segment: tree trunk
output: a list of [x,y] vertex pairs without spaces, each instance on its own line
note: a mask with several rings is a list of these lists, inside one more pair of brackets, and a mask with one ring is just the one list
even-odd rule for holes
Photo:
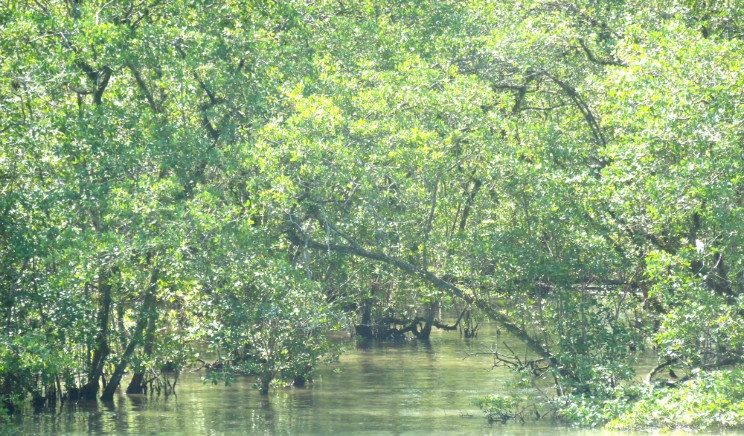
[[438,305],[438,302],[430,302],[428,305],[427,315],[422,328],[421,331],[415,331],[416,339],[429,340],[431,332],[434,321],[435,310]]
[[137,370],[134,374],[130,382],[125,391],[127,395],[134,394],[141,394],[145,393],[144,378],[145,375],[144,370]]
[[377,328],[373,328],[372,323],[372,313],[373,299],[377,292],[378,283],[373,282],[370,287],[371,292],[370,296],[364,298],[361,306],[362,318],[360,325],[355,325],[355,330],[358,336],[367,339],[374,339],[377,335]]
[[80,397],[89,400],[94,400],[97,395],[99,387],[100,379],[103,374],[103,369],[110,351],[108,343],[109,327],[109,317],[112,301],[112,286],[110,282],[112,271],[105,271],[100,274],[97,287],[98,287],[99,304],[98,308],[97,321],[98,331],[96,335],[92,361],[89,371],[86,384],[80,389]]
[[[158,316],[157,310],[152,310],[149,314],[147,328],[145,335],[143,350],[143,355],[147,357],[152,356],[154,340],[155,340],[155,333]],[[143,368],[139,368],[134,374],[126,390],[126,394],[143,394],[145,386],[143,384],[145,373]]]
[[111,401],[115,392],[119,385],[126,369],[137,346],[143,342],[143,333],[151,318],[157,317],[156,300],[156,295],[158,275],[157,269],[151,272],[150,281],[145,294],[141,309],[134,332],[131,339],[113,373],[110,380],[103,393],[101,399],[105,401]]

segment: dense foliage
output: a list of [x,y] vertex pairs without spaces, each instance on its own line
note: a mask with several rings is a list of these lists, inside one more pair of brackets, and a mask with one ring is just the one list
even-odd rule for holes
[[[226,367],[257,375],[262,393],[275,381],[305,381],[319,361],[334,354],[324,335],[331,328],[354,325],[361,336],[384,337],[410,333],[425,340],[432,327],[452,328],[435,319],[443,306],[491,320],[504,330],[505,347],[494,351],[495,363],[513,367],[558,417],[596,426],[616,418],[615,425],[743,425],[742,407],[716,401],[741,401],[737,386],[704,407],[710,391],[741,372],[719,372],[740,364],[744,347],[744,184],[743,67],[744,7],[740,2],[547,0],[483,1],[411,1],[7,0],[0,7],[0,311],[0,395],[8,411],[30,396],[37,405],[72,396],[111,398],[129,368],[135,374],[126,391],[135,392],[198,360],[197,348],[207,345]],[[704,417],[694,423],[663,412],[670,420],[641,421],[642,411],[683,395]],[[652,347],[660,359],[641,389],[633,367],[638,352]],[[532,356],[520,357],[509,351],[509,341],[527,344]],[[498,417],[499,396],[487,408]],[[509,417],[518,403],[508,400]]]

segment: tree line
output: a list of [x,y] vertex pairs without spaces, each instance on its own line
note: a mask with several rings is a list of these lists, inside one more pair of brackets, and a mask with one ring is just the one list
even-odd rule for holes
[[[671,395],[692,395],[735,375],[744,349],[744,310],[742,92],[743,5],[736,1],[714,3],[695,0],[602,2],[589,0],[448,1],[44,0],[29,2],[6,0],[0,7],[0,106],[0,275],[1,303],[0,396],[8,411],[30,398],[39,406],[71,397],[112,399],[126,371],[133,372],[127,393],[176,384],[165,375],[194,364],[205,346],[232,370],[257,375],[257,387],[265,394],[272,383],[305,382],[318,364],[338,352],[326,338],[328,330],[355,327],[358,334],[376,338],[407,334],[425,339],[433,327],[454,328],[435,318],[443,305],[463,314],[457,323],[472,333],[479,318],[490,320],[531,349],[528,360],[495,351],[495,363],[508,365],[535,382],[556,416],[592,426],[615,420],[618,426],[677,425],[638,421],[641,406]],[[637,382],[634,366],[640,351],[654,349],[659,359],[646,385]],[[716,425],[741,425],[740,392],[730,391],[729,421],[711,420]],[[679,377],[664,390],[654,383],[671,368]]]

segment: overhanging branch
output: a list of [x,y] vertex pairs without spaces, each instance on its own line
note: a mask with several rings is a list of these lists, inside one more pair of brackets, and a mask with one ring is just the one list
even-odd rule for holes
[[290,217],[290,228],[287,235],[291,243],[311,249],[347,254],[380,262],[393,266],[407,273],[425,280],[450,296],[458,298],[477,307],[491,319],[497,322],[510,333],[524,342],[530,349],[549,362],[553,363],[552,354],[504,315],[493,308],[488,301],[466,292],[436,275],[417,266],[392,256],[366,249],[356,242],[347,234],[328,221],[324,222],[324,227],[334,231],[351,245],[343,245],[327,243],[321,243],[314,240],[300,227],[294,218]]

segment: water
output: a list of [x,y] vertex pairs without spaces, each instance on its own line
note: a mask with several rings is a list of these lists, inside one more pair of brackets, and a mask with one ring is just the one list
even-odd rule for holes
[[[540,434],[589,436],[614,434],[609,432],[579,430],[552,426],[548,421],[525,425],[517,423],[501,424],[488,422],[472,402],[473,398],[496,392],[509,393],[505,389],[513,374],[502,368],[492,370],[489,356],[468,356],[468,353],[488,351],[495,336],[485,330],[480,333],[489,339],[462,340],[454,332],[433,332],[431,341],[379,342],[357,344],[351,340],[339,363],[321,370],[314,383],[305,388],[277,389],[262,397],[252,387],[255,380],[250,377],[239,377],[229,387],[204,384],[199,373],[184,373],[179,380],[176,396],[156,397],[119,394],[113,403],[94,402],[71,404],[35,414],[28,410],[4,430],[21,434],[53,434],[222,435],[514,435]],[[626,431],[616,435],[633,435]]]

